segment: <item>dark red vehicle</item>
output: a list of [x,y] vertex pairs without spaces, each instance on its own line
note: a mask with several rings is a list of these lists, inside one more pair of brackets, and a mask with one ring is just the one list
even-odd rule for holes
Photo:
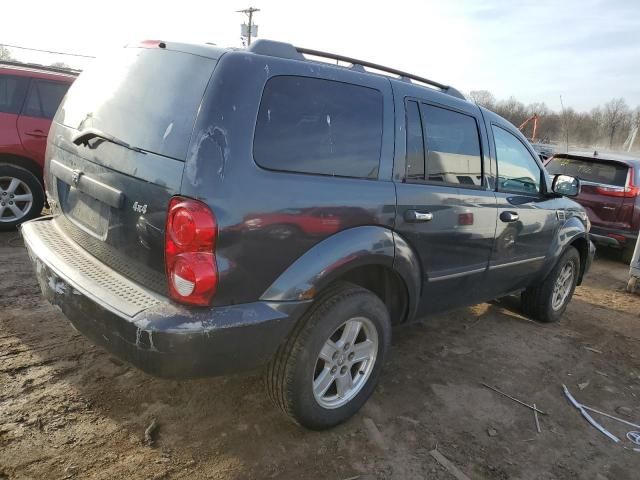
[[580,179],[581,189],[579,196],[575,198],[586,210],[592,225],[590,236],[596,243],[621,249],[624,261],[628,263],[631,259],[640,227],[640,159],[625,155],[593,152],[572,152],[565,154],[557,154],[550,158],[546,165],[550,173],[571,175]]
[[0,230],[10,229],[38,215],[42,210],[45,200],[42,175],[47,138],[52,119],[68,89],[75,79],[78,72],[55,68],[34,66],[9,62],[0,62]]

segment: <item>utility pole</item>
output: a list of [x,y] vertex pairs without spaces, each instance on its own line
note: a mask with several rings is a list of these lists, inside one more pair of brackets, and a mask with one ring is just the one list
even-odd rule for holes
[[569,132],[568,121],[564,107],[562,97],[560,94],[560,101],[563,114],[563,121],[565,129],[566,141],[566,151],[568,154],[569,148]]
[[261,10],[253,7],[249,7],[249,8],[237,11],[237,13],[243,13],[248,15],[248,24],[242,24],[241,36],[247,38],[247,46],[251,45],[251,36],[257,36],[257,25],[254,27],[252,19],[254,13]]

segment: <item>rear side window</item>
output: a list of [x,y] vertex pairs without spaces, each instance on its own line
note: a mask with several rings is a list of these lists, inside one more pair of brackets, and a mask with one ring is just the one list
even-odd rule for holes
[[271,79],[266,83],[259,110],[254,141],[254,159],[263,168],[283,171],[373,179],[378,177],[382,134],[383,97],[380,91],[365,87],[321,79],[291,76],[278,76]]
[[16,114],[20,112],[25,97],[29,79],[24,77],[4,75],[0,75],[0,112],[5,113]]
[[[406,177],[408,181],[421,181],[438,182],[455,185],[482,186],[482,161],[478,131],[476,120],[472,116],[425,104],[420,105],[414,101],[408,101],[406,115],[407,152],[406,157]],[[426,152],[426,169],[425,166],[425,150]]]
[[423,105],[423,120],[427,149],[427,180],[454,184],[473,185],[480,186],[482,182],[482,163],[477,123],[473,117],[449,110],[429,105]]
[[51,119],[53,118],[64,96],[69,88],[69,84],[40,80],[34,80],[31,85],[25,106],[23,111],[23,115]]
[[408,180],[423,180],[425,173],[425,164],[423,131],[418,103],[414,101],[407,102],[406,123],[406,139],[407,143],[406,160],[406,175]]
[[628,167],[622,164],[611,162],[604,162],[586,159],[558,158],[554,158],[545,166],[551,175],[564,174],[576,177],[582,180],[590,182],[618,186],[625,186],[628,172]]

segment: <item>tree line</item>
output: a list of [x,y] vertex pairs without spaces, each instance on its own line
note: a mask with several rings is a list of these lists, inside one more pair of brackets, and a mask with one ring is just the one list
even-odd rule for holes
[[[19,60],[12,55],[10,50],[2,45],[0,45],[0,61],[7,61],[18,62]],[[50,64],[49,66],[53,67],[62,68],[71,68],[64,62],[58,61]]]
[[[497,100],[493,94],[486,90],[476,90],[469,93],[468,97],[477,104],[495,112],[518,127],[534,114],[538,114],[538,125],[536,139],[544,143],[554,142],[587,148],[601,148],[618,149],[626,147],[625,143],[634,128],[640,129],[640,105],[632,109],[623,98],[614,98],[602,106],[595,107],[590,112],[579,112],[570,107],[560,112],[553,111],[544,103],[537,102],[526,105],[513,97],[506,100]],[[0,45],[0,60],[14,60],[9,50]],[[524,134],[531,139],[533,124],[529,123],[524,129]],[[632,148],[640,151],[640,134],[638,134]],[[50,66],[67,67],[64,62],[56,62]]]
[[[572,145],[587,148],[597,147],[601,148],[618,149],[623,147],[633,129],[640,127],[640,105],[632,109],[623,98],[615,98],[601,106],[597,106],[588,112],[579,112],[569,107],[560,112],[553,111],[544,103],[533,103],[526,105],[512,97],[506,100],[497,100],[491,92],[484,90],[470,91],[469,98],[476,103],[494,112],[508,120],[516,126],[520,126],[525,120],[536,114],[538,115],[538,125],[536,139],[542,142],[568,143]],[[533,125],[531,121],[523,130],[525,135],[531,139]],[[640,133],[633,145],[634,149],[640,149]]]

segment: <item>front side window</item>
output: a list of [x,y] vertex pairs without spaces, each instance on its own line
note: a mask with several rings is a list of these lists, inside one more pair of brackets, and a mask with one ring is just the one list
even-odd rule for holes
[[427,180],[459,185],[478,186],[482,185],[482,160],[476,120],[471,116],[445,109],[429,105],[423,105],[423,120],[427,150]]
[[0,112],[3,113],[15,114],[19,113],[25,97],[29,79],[24,77],[5,75],[0,75]]
[[270,79],[265,86],[259,110],[254,139],[254,156],[256,163],[265,168],[274,170],[347,177],[374,179],[378,176],[382,136],[383,106],[383,96],[379,90],[330,80],[292,76],[278,76]]
[[496,126],[492,127],[496,149],[498,176],[498,190],[535,194],[540,192],[541,178],[541,170],[531,154],[521,141],[512,134],[505,130]]
[[53,118],[64,96],[69,88],[69,84],[39,80],[33,80],[24,109],[23,114],[29,116],[49,119]]

